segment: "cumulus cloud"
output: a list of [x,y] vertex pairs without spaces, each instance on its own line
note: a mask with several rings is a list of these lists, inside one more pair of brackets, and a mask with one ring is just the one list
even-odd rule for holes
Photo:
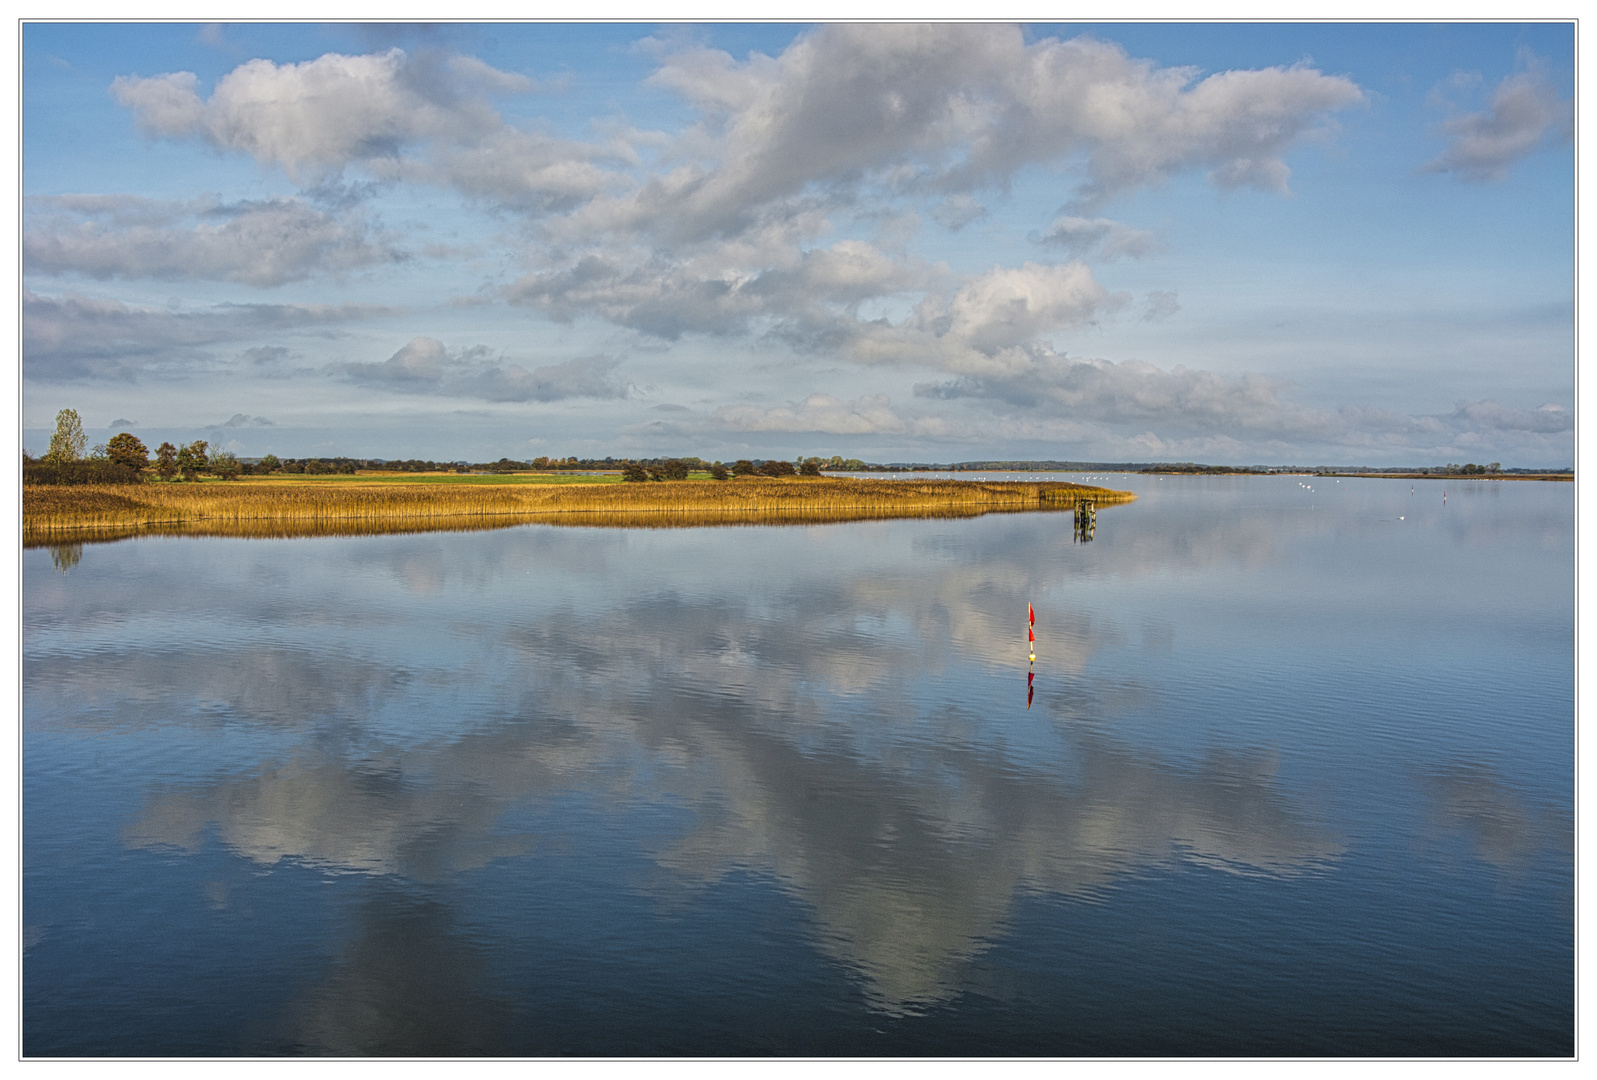
[[875,183],[897,190],[929,190],[954,195],[1008,182],[1024,166],[1080,158],[1086,175],[1077,195],[1087,204],[1191,168],[1207,169],[1215,184],[1283,190],[1290,172],[1282,157],[1295,142],[1326,122],[1327,114],[1364,100],[1354,83],[1304,67],[1225,72],[1199,79],[1196,68],[1164,68],[1128,57],[1120,47],[1085,37],[1027,42],[1019,27],[963,24],[830,24],[802,36],[777,58],[756,55],[741,64],[725,53],[697,47],[668,56],[654,77],[705,112],[701,143],[715,146],[713,163],[689,165],[625,198],[634,223],[681,240],[740,228],[753,209],[816,185]]
[[381,363],[346,363],[334,369],[355,383],[397,391],[500,402],[556,401],[574,398],[616,399],[628,397],[630,387],[612,376],[620,361],[604,357],[582,357],[529,370],[521,365],[496,361],[489,350],[481,346],[452,350],[436,339],[417,336]]
[[[700,111],[701,120],[671,147],[669,170],[647,172],[627,191],[599,193],[575,210],[544,223],[555,243],[538,253],[546,261],[507,290],[508,299],[566,321],[589,315],[667,340],[687,334],[771,333],[805,349],[830,351],[861,363],[918,364],[963,373],[989,367],[996,354],[1055,331],[1084,326],[1130,302],[1095,283],[1081,258],[1135,258],[1159,248],[1153,234],[1103,217],[1062,216],[1038,239],[1071,259],[1061,266],[1000,267],[947,291],[948,272],[859,241],[820,243],[836,214],[874,215],[898,195],[933,198],[932,217],[954,230],[986,213],[976,194],[1006,188],[1020,169],[1044,163],[1078,177],[1076,203],[1083,206],[1190,169],[1207,170],[1215,184],[1285,190],[1288,149],[1328,124],[1331,113],[1364,100],[1356,84],[1300,66],[1210,75],[1131,59],[1120,47],[1086,38],[1028,41],[1016,27],[962,24],[834,24],[801,35],[778,56],[752,55],[745,62],[703,47],[666,51],[652,81],[675,91]],[[915,318],[895,324],[861,316],[863,302],[886,296],[919,305]],[[1174,294],[1151,296],[1145,319],[1172,313]]]
[[[145,266],[214,266],[212,274],[255,274],[264,284],[379,258],[385,241],[362,230],[338,171],[357,165],[372,179],[447,185],[474,200],[540,215],[527,273],[504,293],[508,300],[564,321],[594,317],[669,341],[685,334],[767,333],[862,362],[916,363],[965,374],[989,367],[1000,353],[1059,330],[1082,326],[1130,301],[1103,289],[1078,260],[1137,257],[1157,247],[1151,234],[1105,218],[1072,215],[1055,221],[1041,239],[1077,261],[996,269],[948,290],[948,272],[907,257],[894,243],[827,238],[840,211],[865,221],[903,194],[926,200],[935,221],[957,230],[986,213],[978,194],[1005,190],[1022,169],[1045,164],[1076,178],[1077,209],[1186,171],[1205,170],[1216,185],[1286,190],[1286,153],[1364,95],[1352,81],[1302,66],[1211,74],[1131,58],[1118,46],[1089,38],[1028,40],[1019,27],[981,24],[844,24],[804,32],[777,56],[662,47],[653,84],[673,90],[698,111],[698,122],[674,138],[614,126],[606,143],[572,143],[506,125],[490,99],[535,89],[526,77],[435,50],[325,56],[295,65],[254,59],[221,77],[207,96],[192,73],[117,78],[111,90],[152,137],[199,139],[317,184],[312,204],[296,203],[304,238],[275,269],[144,253]],[[29,258],[120,273],[134,258],[111,252],[140,226],[105,224],[82,241],[76,265],[40,244]],[[918,309],[912,320],[892,324],[860,315],[864,304],[889,298]],[[1168,315],[1170,303],[1154,300],[1149,317]]]
[[985,354],[1026,342],[1042,334],[1087,322],[1114,301],[1083,264],[1041,265],[1029,262],[1018,268],[997,268],[966,283],[950,300],[946,308],[928,317],[939,324],[946,320],[947,332]]
[[1487,110],[1456,115],[1443,123],[1440,130],[1450,140],[1443,152],[1424,166],[1425,172],[1452,172],[1469,181],[1497,181],[1505,178],[1511,165],[1538,150],[1570,139],[1573,133],[1574,109],[1572,100],[1561,98],[1541,65],[1528,56],[1524,60],[1528,69],[1504,78],[1494,90]]
[[442,378],[446,353],[443,343],[431,338],[417,337],[406,344],[385,361],[378,363],[358,363],[346,365],[344,370],[357,381],[378,385],[421,383],[435,384]]
[[1038,239],[1038,243],[1060,247],[1070,256],[1079,259],[1094,255],[1102,259],[1139,258],[1160,250],[1161,246],[1152,232],[1137,229],[1109,219],[1067,216],[1056,219]]
[[472,57],[394,48],[382,53],[354,56],[330,53],[309,61],[279,65],[263,58],[249,61],[220,78],[208,98],[201,98],[198,76],[186,71],[149,77],[119,76],[109,88],[114,98],[132,111],[141,130],[156,138],[199,138],[219,150],[248,154],[263,165],[277,166],[297,181],[323,182],[350,164],[360,164],[379,177],[456,185],[469,195],[527,207],[569,204],[597,190],[606,179],[593,160],[614,157],[613,151],[521,131],[506,125],[488,97],[531,92],[537,85],[526,76],[494,68]]
[[304,332],[327,333],[339,325],[396,313],[395,309],[363,304],[221,304],[190,312],[140,306],[73,293],[49,297],[24,288],[22,310],[23,365],[26,378],[46,381],[92,377],[133,378],[141,374],[180,373],[211,359],[206,346]]
[[294,198],[276,198],[227,204],[215,201],[171,203],[129,196],[57,196],[31,198],[26,202],[34,221],[23,233],[23,268],[47,274],[79,274],[95,278],[232,281],[257,286],[275,286],[320,274],[338,274],[373,265],[401,261],[407,256],[388,236],[370,227],[357,212],[327,213]]
[[482,99],[452,94],[446,72],[462,82],[475,81],[485,89],[504,90],[503,74],[478,63],[468,68],[457,59],[443,67],[415,60],[398,48],[379,54],[352,56],[330,53],[310,61],[278,65],[266,59],[251,60],[219,79],[208,101],[199,97],[197,76],[187,71],[149,77],[121,76],[112,81],[111,94],[133,112],[141,129],[161,137],[199,136],[220,149],[246,152],[262,163],[278,165],[292,176],[309,178],[352,161],[394,155],[402,146],[434,138],[454,139],[492,131],[500,125],[497,115]]

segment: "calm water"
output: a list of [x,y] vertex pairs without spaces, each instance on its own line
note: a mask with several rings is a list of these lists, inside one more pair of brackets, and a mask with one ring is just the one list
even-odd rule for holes
[[[526,526],[488,532],[274,540],[155,538],[23,553],[24,1052],[29,1055],[440,1054],[551,1055],[1566,1055],[1573,1052],[1574,490],[1567,484],[1356,480],[1129,477],[1138,503],[1101,510],[1093,542],[1074,543],[1069,515],[1035,514],[796,527],[623,530]],[[1036,698],[1027,709],[1026,602],[1037,610]]]

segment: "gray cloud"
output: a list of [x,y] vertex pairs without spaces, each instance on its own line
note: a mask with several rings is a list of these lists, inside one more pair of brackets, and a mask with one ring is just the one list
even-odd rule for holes
[[799,250],[795,231],[780,223],[734,242],[709,244],[680,259],[653,253],[640,262],[627,262],[624,254],[589,253],[565,268],[527,275],[506,291],[511,303],[532,307],[565,322],[589,313],[653,336],[674,340],[686,333],[727,334],[746,332],[758,323],[794,319],[807,324],[829,321],[831,310],[851,310],[868,299],[910,292],[923,287],[937,271],[918,260],[892,255],[863,240],[843,240],[829,246]]
[[1141,362],[1074,359],[1036,352],[1021,368],[1001,374],[965,376],[949,383],[916,385],[916,395],[940,398],[989,398],[1019,409],[1063,410],[1096,423],[1123,424],[1160,423],[1189,432],[1194,429],[1262,432],[1289,431],[1296,435],[1324,434],[1341,426],[1334,414],[1303,409],[1280,398],[1281,384],[1254,375],[1235,378],[1179,366],[1169,371]]
[[1177,294],[1169,291],[1156,290],[1148,293],[1146,297],[1147,306],[1142,317],[1142,321],[1149,322],[1160,321],[1173,315],[1179,311],[1181,306]]
[[1424,166],[1426,172],[1452,172],[1471,182],[1503,180],[1512,164],[1544,147],[1564,142],[1573,136],[1574,106],[1571,100],[1560,98],[1541,65],[1528,55],[1523,58],[1528,69],[1505,78],[1495,87],[1487,110],[1454,116],[1440,126],[1449,141],[1443,152]]
[[1304,406],[1287,396],[1287,383],[1254,375],[1229,376],[1180,366],[1167,370],[1141,362],[1070,358],[1039,347],[1008,350],[993,358],[1007,366],[913,387],[916,397],[977,402],[1004,418],[996,425],[949,424],[950,431],[979,430],[985,438],[1062,442],[1094,447],[1099,456],[1236,461],[1248,445],[1254,454],[1301,456],[1336,449],[1381,450],[1426,458],[1507,446],[1540,456],[1567,453],[1567,433],[1573,430],[1573,412],[1552,402],[1536,408],[1508,408],[1490,400],[1458,404],[1450,414],[1411,415],[1380,408],[1345,406],[1332,410]]
[[1036,241],[1042,244],[1061,247],[1072,258],[1097,257],[1106,260],[1122,258],[1139,258],[1161,250],[1161,246],[1152,232],[1136,229],[1108,219],[1066,216],[1056,219]]
[[1573,411],[1549,402],[1534,409],[1506,408],[1489,399],[1472,404],[1459,402],[1452,419],[1456,426],[1482,430],[1539,433],[1548,434],[1572,431],[1576,425]]
[[357,213],[337,215],[317,210],[298,199],[278,198],[227,204],[217,202],[165,203],[129,196],[32,197],[26,202],[35,220],[22,237],[23,268],[47,274],[79,274],[96,278],[233,281],[256,286],[274,286],[320,274],[338,274],[369,266],[400,261],[408,256],[389,237],[370,227]]
[[235,413],[231,418],[218,425],[213,426],[222,429],[233,429],[249,427],[264,427],[275,426],[274,421],[264,417],[247,415],[242,413]]
[[604,357],[582,357],[529,370],[517,364],[502,364],[492,359],[490,350],[480,346],[452,351],[435,339],[418,336],[381,363],[347,363],[334,368],[351,381],[396,391],[451,397],[465,397],[498,402],[555,401],[577,398],[616,399],[628,397],[629,387],[611,376],[620,361]]
[[959,194],[949,196],[940,202],[931,212],[933,219],[951,231],[958,231],[966,225],[987,215],[987,210],[968,194]]
[[24,367],[27,378],[48,381],[94,377],[133,378],[141,374],[181,373],[210,358],[207,346],[290,333],[327,332],[338,325],[396,313],[394,309],[374,305],[276,304],[218,304],[194,313],[144,307],[72,293],[54,297],[23,289],[22,338]]

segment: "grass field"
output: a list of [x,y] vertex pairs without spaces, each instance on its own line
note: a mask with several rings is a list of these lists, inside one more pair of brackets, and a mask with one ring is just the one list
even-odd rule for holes
[[229,535],[281,535],[284,528],[295,534],[374,531],[550,520],[571,524],[633,525],[790,523],[885,517],[954,516],[1069,508],[1081,497],[1103,505],[1133,500],[1131,493],[1060,482],[1003,482],[821,478],[709,480],[634,484],[611,483],[528,482],[506,477],[468,477],[466,483],[385,482],[371,478],[267,478],[226,483],[156,483],[122,486],[23,487],[23,541],[38,542],[109,530],[225,532]]

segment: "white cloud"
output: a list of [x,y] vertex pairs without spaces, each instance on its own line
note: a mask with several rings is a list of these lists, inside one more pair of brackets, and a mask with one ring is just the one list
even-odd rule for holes
[[1470,181],[1497,181],[1506,177],[1510,165],[1546,146],[1567,141],[1573,134],[1574,102],[1559,97],[1540,64],[1526,56],[1527,70],[1505,77],[1493,91],[1488,110],[1458,115],[1440,125],[1450,142],[1441,154],[1425,165],[1424,172],[1453,172]]
[[[526,76],[496,69],[472,57],[424,52],[411,55],[396,47],[383,53],[353,56],[331,53],[309,61],[279,65],[264,59],[251,60],[218,79],[210,98],[201,99],[197,76],[184,71],[147,78],[120,76],[112,82],[111,95],[133,112],[140,127],[153,137],[198,138],[221,150],[248,154],[263,165],[276,165],[297,181],[318,182],[356,163],[380,177],[455,186],[470,196],[525,209],[573,205],[604,187],[606,175],[593,161],[614,158],[616,152],[510,128],[485,98],[494,95],[527,93],[537,87]],[[431,152],[417,159],[418,148]]]
[[941,311],[925,316],[929,321],[948,324],[946,332],[975,349],[989,355],[1007,347],[1018,345],[1050,332],[1088,322],[1099,313],[1117,302],[1093,277],[1085,265],[1078,262],[1049,266],[1029,262],[1018,268],[997,268],[964,284]]
[[797,194],[810,185],[880,184],[896,190],[922,189],[957,194],[1005,184],[1024,166],[1081,157],[1086,176],[1078,195],[1090,202],[1194,168],[1208,169],[1215,184],[1284,190],[1289,171],[1282,157],[1297,140],[1324,124],[1329,113],[1364,100],[1355,83],[1304,67],[1224,72],[1200,80],[1194,68],[1165,68],[1129,58],[1118,46],[1083,37],[1027,43],[1019,27],[969,24],[831,24],[802,36],[777,58],[754,56],[741,65],[723,53],[696,47],[668,57],[655,77],[707,113],[696,142],[710,158],[658,179],[628,198],[632,222],[679,241],[739,229],[754,209]]
[[215,280],[270,287],[320,274],[338,274],[370,266],[402,261],[407,255],[386,235],[370,227],[357,211],[335,215],[312,208],[297,198],[276,198],[228,204],[212,201],[169,203],[129,196],[59,196],[28,199],[32,221],[24,233],[22,247],[24,269],[47,274],[80,274],[98,279]]
[[[419,64],[398,48],[379,54],[352,56],[330,53],[308,62],[278,65],[267,59],[253,59],[219,79],[209,100],[199,98],[197,77],[188,71],[145,78],[122,76],[114,80],[110,92],[133,111],[142,129],[163,137],[200,136],[219,148],[247,153],[263,164],[276,164],[294,177],[311,177],[354,161],[394,155],[402,146],[431,138],[458,139],[498,128],[498,117],[482,100],[446,93],[437,66]],[[471,73],[484,86],[480,71]]]

